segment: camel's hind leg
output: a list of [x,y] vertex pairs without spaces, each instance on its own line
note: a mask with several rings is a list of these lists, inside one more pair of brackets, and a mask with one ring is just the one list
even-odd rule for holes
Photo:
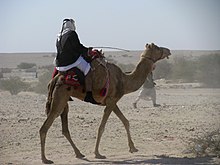
[[120,120],[121,120],[125,127],[127,134],[128,139],[128,143],[130,150],[129,150],[131,153],[136,152],[139,150],[137,149],[136,149],[133,142],[131,138],[129,127],[130,127],[129,125],[129,121],[128,121],[120,110],[117,105],[116,106],[113,110],[114,112]]
[[53,94],[53,98],[51,104],[50,110],[47,116],[47,118],[42,126],[40,130],[41,150],[41,154],[42,162],[48,164],[54,163],[52,161],[47,159],[45,155],[45,142],[47,133],[52,124],[57,117],[63,112],[68,100],[69,96],[68,94],[64,95],[66,89],[63,87],[56,87],[54,90]]
[[79,150],[73,142],[70,135],[68,127],[68,110],[69,112],[68,103],[64,109],[63,113],[61,114],[62,128],[62,132],[63,134],[67,139],[70,143],[74,150],[77,158],[81,158],[85,157]]

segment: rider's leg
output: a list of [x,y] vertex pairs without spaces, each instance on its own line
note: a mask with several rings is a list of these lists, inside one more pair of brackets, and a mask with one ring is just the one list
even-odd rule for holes
[[86,76],[85,79],[86,93],[86,97],[85,95],[84,101],[89,102],[93,104],[98,104],[94,99],[92,93],[92,71],[90,70]]
[[84,73],[85,77],[86,94],[86,95],[84,99],[84,101],[89,102],[93,104],[98,104],[94,99],[92,93],[92,72],[91,68],[90,63],[87,62],[81,57],[80,56],[78,60],[80,60],[79,65],[77,65],[77,69],[78,68]]

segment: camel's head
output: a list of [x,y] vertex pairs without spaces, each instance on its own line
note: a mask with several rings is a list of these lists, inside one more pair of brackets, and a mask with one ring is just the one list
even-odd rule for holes
[[162,47],[158,47],[158,46],[152,43],[150,44],[146,44],[145,49],[146,50],[142,53],[141,57],[150,59],[151,60],[155,63],[157,61],[166,58],[164,57],[168,58],[169,58],[169,57],[171,54],[169,49],[167,48]]

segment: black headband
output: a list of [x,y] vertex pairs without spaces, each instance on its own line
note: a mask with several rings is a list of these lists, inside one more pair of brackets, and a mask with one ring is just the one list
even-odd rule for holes
[[63,23],[65,22],[72,21],[69,19],[65,19],[64,18]]

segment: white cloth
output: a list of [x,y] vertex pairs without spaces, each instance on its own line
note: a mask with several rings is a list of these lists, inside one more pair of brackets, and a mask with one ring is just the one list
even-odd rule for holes
[[[64,22],[63,27],[63,33],[65,33],[65,31],[75,31],[76,30],[75,21],[73,19],[69,19],[71,20],[69,21]],[[63,34],[62,33],[62,35],[63,35]]]
[[138,95],[138,98],[141,99],[149,101],[150,100],[156,100],[156,92],[155,88],[142,88]]
[[90,63],[86,62],[81,55],[77,60],[77,61],[72,64],[65,66],[60,67],[56,67],[57,70],[60,71],[66,71],[74,67],[76,67],[81,70],[84,74],[86,76],[88,73],[90,69],[91,68]]
[[72,19],[69,20],[71,21],[67,21],[63,23],[61,31],[57,36],[58,38],[58,42],[60,40],[61,36],[62,36],[66,33],[70,31],[75,31],[76,30],[75,21]]

